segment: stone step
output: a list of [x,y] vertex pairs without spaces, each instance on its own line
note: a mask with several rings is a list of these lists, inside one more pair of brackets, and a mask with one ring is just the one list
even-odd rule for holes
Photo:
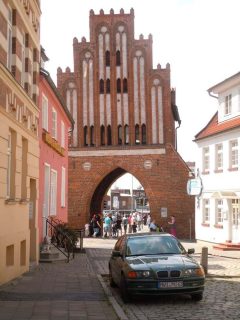
[[40,257],[39,262],[42,263],[49,263],[65,261],[67,260],[67,257],[56,248],[55,247],[51,245],[49,250],[48,251],[44,251],[40,252]]
[[213,246],[213,249],[225,251],[240,251],[240,244],[226,243],[219,243],[221,244],[217,244]]

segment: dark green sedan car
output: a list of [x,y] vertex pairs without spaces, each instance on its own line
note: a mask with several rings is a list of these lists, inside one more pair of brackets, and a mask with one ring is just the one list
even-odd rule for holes
[[194,253],[194,249],[185,250],[181,243],[173,236],[167,233],[153,233],[128,234],[120,237],[114,247],[109,262],[110,285],[113,286],[117,285],[120,289],[124,302],[128,302],[132,295],[159,295],[178,294],[183,293],[190,294],[193,300],[197,301],[201,300],[203,296],[205,278],[204,269],[189,255]]

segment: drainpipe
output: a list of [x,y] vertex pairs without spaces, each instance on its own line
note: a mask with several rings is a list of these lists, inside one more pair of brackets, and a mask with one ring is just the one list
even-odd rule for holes
[[181,120],[178,121],[178,125],[175,129],[176,131],[175,142],[175,146],[177,152],[177,129],[180,128],[181,124]]

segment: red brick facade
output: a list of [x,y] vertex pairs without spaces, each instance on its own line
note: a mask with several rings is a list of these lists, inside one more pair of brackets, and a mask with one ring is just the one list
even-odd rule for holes
[[[75,121],[75,126],[71,143],[69,163],[69,223],[75,227],[82,227],[93,213],[101,211],[103,198],[114,181],[126,172],[133,174],[143,186],[150,205],[151,215],[167,229],[167,221],[170,215],[174,214],[177,220],[178,236],[182,238],[189,238],[191,224],[191,237],[194,237],[194,200],[187,195],[186,188],[189,170],[187,166],[175,150],[175,121],[179,119],[174,112],[174,94],[171,90],[169,64],[163,69],[159,64],[156,70],[152,68],[152,38],[150,34],[147,40],[141,35],[138,40],[134,39],[134,12],[132,8],[128,15],[121,8],[120,13],[116,14],[111,9],[110,14],[104,14],[103,9],[98,16],[90,10],[90,42],[83,38],[80,43],[75,37],[73,41],[74,69],[72,73],[68,67],[64,73],[59,67],[57,78],[58,86]],[[162,217],[161,213],[165,212],[167,207],[167,217]]]

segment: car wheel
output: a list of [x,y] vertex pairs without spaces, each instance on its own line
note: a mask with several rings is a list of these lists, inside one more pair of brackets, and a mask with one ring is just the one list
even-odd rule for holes
[[121,278],[120,285],[120,289],[122,300],[126,303],[130,302],[131,298],[130,300],[130,295],[127,288],[126,283],[126,281],[124,275],[122,275]]
[[196,294],[192,294],[191,296],[192,300],[197,301],[201,301],[203,298],[203,293],[198,293]]
[[111,268],[109,268],[109,276],[110,286],[112,287],[116,287],[116,284],[113,279],[112,274]]

